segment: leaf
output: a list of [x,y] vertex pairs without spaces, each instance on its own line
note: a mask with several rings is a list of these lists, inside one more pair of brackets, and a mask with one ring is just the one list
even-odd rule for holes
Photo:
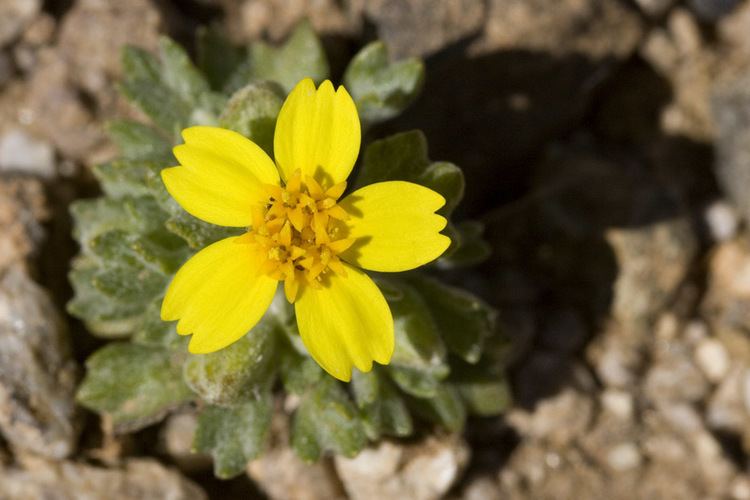
[[160,313],[162,297],[158,297],[152,300],[143,315],[141,321],[136,327],[131,340],[135,343],[147,346],[165,347],[175,351],[182,352],[187,351],[188,337],[184,336],[178,335],[176,331],[176,322],[167,322],[161,320]]
[[424,80],[424,65],[419,59],[413,58],[391,63],[388,58],[387,48],[381,41],[375,41],[364,47],[351,61],[344,74],[344,84],[354,99],[361,117],[366,123],[373,124],[395,117],[416,99],[422,88]]
[[94,277],[100,269],[99,265],[90,258],[78,255],[73,262],[72,269],[69,274],[69,279],[74,291],[74,296],[67,305],[67,309],[70,314],[83,320],[88,330],[98,336],[106,338],[118,338],[130,334],[135,327],[140,323],[143,312],[142,304],[129,302],[122,302],[104,294],[94,287]]
[[141,226],[141,222],[133,219],[126,205],[121,201],[103,197],[101,198],[74,201],[69,208],[73,219],[73,236],[86,251],[90,242],[99,235],[115,229],[132,230],[138,230]]
[[467,415],[466,409],[457,389],[451,386],[445,384],[440,386],[435,396],[428,399],[416,399],[412,400],[412,408],[424,418],[442,426],[453,432],[461,432],[464,426]]
[[290,345],[283,345],[280,358],[280,368],[283,385],[286,392],[291,394],[302,395],[306,393],[309,389],[317,384],[326,376],[317,363],[308,356],[302,356]]
[[506,379],[493,379],[485,377],[472,380],[463,381],[456,385],[460,395],[471,414],[482,417],[496,416],[502,413],[510,406],[512,399],[510,387]]
[[413,424],[411,416],[403,399],[387,378],[381,375],[380,370],[375,370],[365,373],[354,370],[351,387],[355,401],[360,410],[361,419],[369,440],[378,440],[382,435],[389,436],[402,437],[410,435],[413,431]]
[[211,91],[208,82],[192,62],[183,48],[168,37],[162,36],[159,42],[159,50],[162,65],[160,75],[162,81],[187,103],[199,103],[203,95]]
[[102,293],[118,301],[132,304],[144,310],[147,304],[157,296],[163,294],[168,282],[168,277],[144,266],[135,265],[131,266],[118,263],[99,268],[93,275],[92,280],[93,286]]
[[202,221],[192,216],[186,212],[182,211],[169,218],[166,223],[166,228],[173,233],[179,236],[185,240],[192,249],[201,249],[212,243],[225,238],[242,234],[243,229],[216,226]]
[[270,392],[264,392],[258,399],[228,408],[208,405],[199,416],[198,425],[194,439],[194,447],[197,451],[210,453],[214,460],[214,473],[218,478],[229,479],[243,473],[248,462],[261,454],[269,434],[273,405]]
[[138,122],[127,120],[115,120],[107,124],[107,132],[117,146],[123,159],[132,160],[158,160],[171,159],[171,143],[161,132],[154,128]]
[[191,106],[160,81],[142,80],[133,80],[125,79],[120,86],[121,92],[128,100],[142,111],[160,128],[171,137],[177,138],[180,131],[186,127],[191,121],[192,111]]
[[179,363],[168,351],[127,343],[111,343],[94,353],[86,362],[87,373],[77,393],[77,399],[83,406],[111,417],[117,432],[131,432],[145,427],[160,420],[171,410],[191,400],[193,395],[180,376]]
[[210,354],[190,355],[184,365],[184,375],[186,383],[209,404],[225,406],[238,404],[257,398],[259,393],[269,389],[274,379],[276,364],[276,323],[274,319],[266,317],[246,335],[226,348]]
[[463,197],[464,191],[464,178],[461,169],[451,163],[443,162],[431,163],[428,158],[426,138],[421,131],[415,130],[394,135],[384,139],[372,142],[365,151],[362,165],[356,183],[357,187],[385,181],[400,180],[412,182],[431,188],[445,197],[447,203],[438,213],[448,217]]
[[367,444],[367,437],[363,426],[358,416],[357,410],[339,383],[330,377],[325,377],[308,391],[302,398],[293,419],[292,428],[292,447],[302,459],[309,462],[316,461],[323,452],[329,451],[349,457],[356,455]]
[[245,136],[261,147],[269,156],[273,157],[273,140],[277,116],[283,103],[283,92],[275,85],[265,82],[248,84],[232,95],[219,119],[220,126],[233,130]]
[[133,81],[150,81],[155,82],[159,81],[160,66],[156,57],[149,52],[140,48],[132,46],[125,46],[122,51],[122,59],[123,79]]
[[222,90],[231,76],[246,57],[244,51],[233,46],[229,40],[224,36],[221,28],[217,24],[210,27],[200,27],[197,32],[197,63],[209,82],[212,89],[218,91]]
[[447,373],[447,369],[444,365],[446,351],[437,326],[427,305],[415,288],[402,280],[390,279],[391,286],[397,286],[402,294],[398,300],[389,299],[389,304],[394,320],[394,332],[396,339],[396,349],[391,361],[391,365],[405,366],[427,371],[435,370]]
[[416,273],[411,273],[407,278],[410,284],[415,287],[427,304],[439,328],[449,350],[470,363],[474,363],[479,360],[485,338],[493,334],[496,326],[497,312],[480,299],[464,290],[443,284],[435,279]]
[[95,166],[93,170],[94,175],[100,182],[105,193],[113,198],[150,196],[153,192],[146,182],[149,176],[156,175],[171,162],[142,160],[117,160],[104,164]]
[[192,63],[183,48],[164,36],[160,42],[161,64],[156,63],[154,57],[140,49],[126,48],[123,54],[123,62],[125,77],[120,86],[121,92],[130,102],[138,107],[160,128],[171,138],[177,140],[182,129],[192,124],[215,124],[215,116],[224,104],[224,97],[211,91],[207,81]]
[[453,227],[450,235],[452,242],[451,246],[439,260],[440,266],[444,268],[457,268],[474,266],[486,260],[490,255],[492,251],[491,246],[482,237],[484,229],[484,224],[475,220],[466,220]]
[[[414,288],[404,281],[391,278],[387,280],[392,288],[398,287],[401,298],[388,300],[394,320],[394,330],[396,346],[394,354],[387,370],[393,379],[402,390],[419,397],[432,397],[440,381],[448,375],[450,369],[445,362],[446,351],[437,326],[429,309],[424,301]],[[381,277],[379,284],[384,281]]]
[[308,21],[304,21],[299,24],[286,42],[281,47],[273,47],[263,42],[256,42],[251,47],[250,56],[252,77],[256,79],[273,81],[279,83],[287,94],[301,80],[308,77],[314,80],[318,84],[329,77],[329,65],[322,45]]
[[433,373],[429,371],[416,369],[408,367],[395,366],[389,366],[388,372],[391,378],[402,391],[415,397],[426,398],[434,397],[439,389],[442,380],[448,373]]
[[419,177],[415,178],[413,182],[423,185],[443,195],[446,200],[446,205],[440,209],[438,213],[446,216],[452,213],[464,196],[465,184],[463,173],[460,168],[453,164],[448,162],[434,162],[429,165]]

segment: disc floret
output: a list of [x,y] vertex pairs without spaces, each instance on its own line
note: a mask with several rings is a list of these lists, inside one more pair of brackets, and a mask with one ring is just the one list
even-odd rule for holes
[[260,264],[260,272],[284,283],[284,289],[287,300],[293,304],[302,286],[307,285],[319,289],[328,270],[345,277],[346,271],[338,256],[353,244],[354,240],[346,237],[344,224],[339,223],[348,220],[349,215],[337,202],[345,190],[346,182],[340,182],[325,190],[312,176],[303,176],[298,169],[284,186],[268,185],[264,186],[268,196],[267,204],[256,206],[253,213],[253,223],[246,236],[250,241]]

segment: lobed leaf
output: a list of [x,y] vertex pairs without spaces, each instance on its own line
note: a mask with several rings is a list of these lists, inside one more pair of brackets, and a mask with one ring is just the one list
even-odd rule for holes
[[360,411],[360,416],[366,433],[369,439],[374,441],[383,436],[405,437],[413,433],[413,422],[407,406],[404,400],[389,380],[381,374],[380,370],[376,369],[367,373],[357,371],[353,373],[351,388],[356,403]]
[[171,142],[158,130],[148,125],[128,120],[115,120],[107,124],[107,130],[108,134],[118,148],[123,159],[132,160],[156,160],[171,159]]
[[235,92],[229,100],[219,119],[219,125],[237,132],[250,139],[262,148],[269,156],[273,157],[273,143],[276,119],[283,103],[283,91],[276,85],[264,82],[250,84]]
[[221,350],[210,354],[190,355],[184,364],[184,377],[186,382],[203,400],[212,405],[231,406],[255,399],[259,393],[269,390],[274,380],[276,365],[277,324],[273,318],[266,317],[240,340]]
[[446,285],[433,278],[417,273],[412,273],[407,278],[410,284],[416,288],[427,304],[439,328],[449,350],[470,363],[476,363],[480,357],[484,340],[495,332],[497,312],[477,297],[464,290]]
[[318,84],[329,77],[329,64],[322,44],[308,21],[304,21],[299,24],[286,42],[277,48],[262,42],[255,42],[250,49],[250,73],[254,79],[273,81],[279,83],[287,94],[295,85],[301,80],[308,77],[313,79]]
[[385,44],[379,41],[371,43],[358,52],[347,67],[344,76],[344,84],[354,99],[361,119],[367,124],[374,124],[395,117],[415,100],[422,88],[424,80],[424,66],[421,60],[414,58],[390,63]]
[[194,439],[194,447],[197,451],[210,453],[214,460],[214,474],[221,479],[229,479],[243,473],[248,462],[260,455],[268,438],[273,408],[273,402],[270,392],[265,391],[256,399],[231,407],[207,406],[200,415]]
[[110,416],[117,432],[131,432],[147,426],[160,420],[171,410],[191,400],[194,396],[180,376],[179,360],[167,351],[129,343],[110,343],[90,356],[86,362],[87,373],[78,390],[77,400],[85,407]]
[[421,131],[415,130],[397,134],[381,140],[373,141],[365,150],[361,167],[356,182],[357,187],[385,181],[400,180],[412,182],[431,188],[445,197],[446,205],[438,212],[447,217],[462,199],[464,192],[464,179],[462,171],[455,165],[445,162],[429,162],[426,138]]
[[367,444],[367,435],[358,415],[358,411],[344,390],[341,384],[330,377],[325,377],[304,394],[294,415],[292,426],[292,447],[302,459],[310,462],[318,460],[323,452],[329,451],[349,457],[356,455]]

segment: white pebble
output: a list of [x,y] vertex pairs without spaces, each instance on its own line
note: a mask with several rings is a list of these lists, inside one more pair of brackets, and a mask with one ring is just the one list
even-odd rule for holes
[[714,240],[719,242],[729,240],[735,236],[739,222],[737,214],[733,207],[724,201],[717,201],[707,207],[704,214],[705,220],[711,235]]
[[616,446],[610,450],[607,456],[607,462],[612,469],[619,471],[624,471],[638,467],[642,463],[642,458],[638,447],[633,443],[623,443]]
[[16,172],[48,178],[55,177],[54,150],[50,144],[31,137],[20,130],[13,130],[0,137],[0,172]]
[[730,367],[730,363],[729,356],[726,349],[722,343],[715,339],[708,338],[699,342],[695,350],[694,356],[696,363],[709,381],[716,383],[722,380],[728,372]]
[[626,391],[616,390],[606,390],[601,396],[603,408],[617,417],[623,420],[629,420],[632,418],[634,405],[632,395]]

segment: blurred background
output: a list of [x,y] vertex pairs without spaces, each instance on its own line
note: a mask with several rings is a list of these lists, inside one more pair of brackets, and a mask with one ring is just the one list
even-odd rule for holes
[[[218,498],[380,499],[384,480],[397,498],[532,499],[719,498],[750,499],[750,246],[746,221],[750,218],[750,0],[0,0],[0,498]],[[352,462],[331,459],[310,467],[300,463],[282,441],[248,468],[248,476],[223,483],[212,478],[205,457],[189,455],[194,420],[177,414],[162,426],[94,448],[83,439],[74,457],[54,462],[3,444],[2,434],[23,433],[37,446],[55,446],[55,432],[73,432],[77,424],[59,419],[73,403],[70,394],[93,342],[66,312],[68,263],[77,250],[70,236],[69,202],[98,192],[88,168],[117,154],[104,135],[104,123],[113,117],[138,116],[116,93],[121,47],[126,43],[153,50],[164,33],[192,49],[198,26],[217,24],[239,45],[258,39],[280,41],[305,17],[322,37],[337,79],[351,56],[367,42],[381,37],[395,58],[418,56],[426,60],[427,78],[422,96],[403,116],[372,131],[373,138],[416,127],[426,131],[432,159],[453,161],[465,170],[468,194],[458,216],[484,220],[494,254],[482,267],[453,277],[499,309],[502,329],[511,340],[512,407],[503,417],[471,420],[463,436],[440,436],[424,441],[388,443]],[[48,341],[27,346],[10,334],[20,310],[37,320],[30,327]],[[49,414],[29,416],[31,405],[19,396],[18,384],[35,397],[51,401]],[[32,352],[20,382],[13,360],[19,352]],[[140,457],[123,466],[122,456]],[[56,422],[47,428],[29,422]],[[90,415],[84,425],[99,426]]]

